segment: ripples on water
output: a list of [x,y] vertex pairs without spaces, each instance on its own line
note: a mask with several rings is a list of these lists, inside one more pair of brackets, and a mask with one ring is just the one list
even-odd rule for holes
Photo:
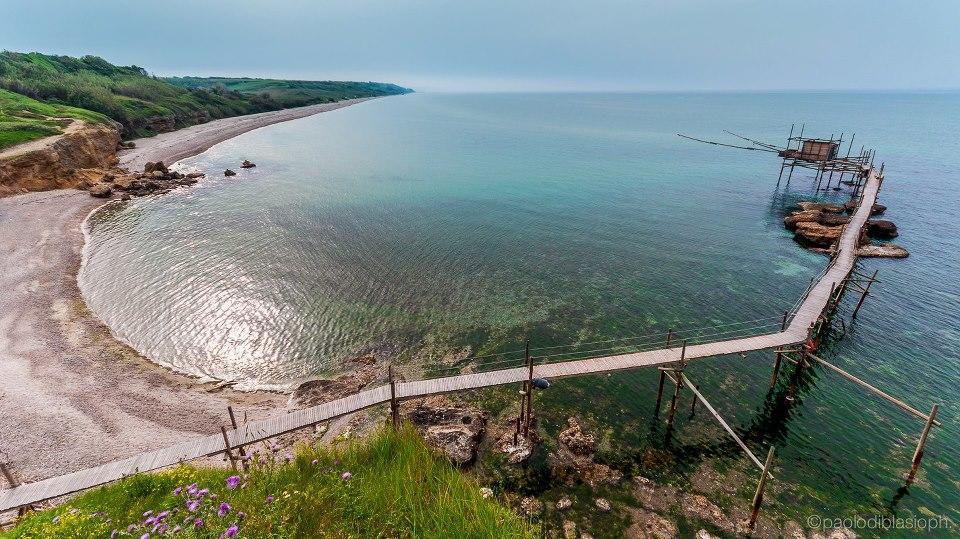
[[[121,337],[150,358],[190,374],[240,381],[242,387],[285,387],[303,378],[333,372],[344,358],[371,349],[385,350],[407,363],[431,363],[450,350],[470,345],[476,353],[513,349],[527,337],[538,347],[630,336],[681,325],[704,325],[774,317],[793,304],[825,260],[798,248],[782,228],[782,216],[792,201],[810,196],[810,177],[798,172],[789,186],[776,189],[777,159],[679,140],[676,131],[718,137],[724,128],[778,143],[796,120],[822,135],[852,130],[888,164],[882,198],[913,256],[905,261],[863,261],[866,272],[879,268],[883,286],[868,299],[859,321],[831,351],[833,360],[926,410],[932,401],[954,402],[960,382],[957,364],[960,243],[952,231],[960,201],[950,173],[960,169],[955,132],[960,101],[956,94],[824,94],[405,96],[380,100],[244,134],[185,162],[210,174],[195,188],[107,207],[90,218],[90,239],[79,283],[92,310]],[[908,461],[920,424],[821,373],[798,415],[779,436],[796,477],[844,478],[835,495],[856,490],[879,509],[895,497],[894,469]],[[763,414],[769,358],[758,353],[749,359],[723,359],[693,367],[725,415],[746,425]],[[957,457],[947,446],[960,440],[954,427],[935,434],[941,451],[925,462],[934,509],[956,516]],[[656,376],[643,373],[606,381],[611,391],[596,399],[595,409],[635,410],[624,422],[644,423]],[[230,180],[217,173],[243,159],[259,164]],[[942,413],[947,424],[956,416],[948,404]]]

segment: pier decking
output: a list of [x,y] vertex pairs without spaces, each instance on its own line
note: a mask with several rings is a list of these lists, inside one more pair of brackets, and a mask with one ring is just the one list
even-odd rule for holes
[[[867,174],[859,204],[842,233],[835,254],[824,271],[809,289],[791,316],[784,330],[766,334],[630,353],[534,365],[533,376],[540,378],[558,378],[672,364],[681,361],[681,352],[685,361],[716,356],[791,346],[806,342],[811,328],[828,306],[833,292],[854,269],[861,230],[869,217],[881,183],[878,172],[871,168]],[[69,494],[121,479],[134,474],[158,469],[194,459],[223,453],[227,449],[222,434],[216,433],[125,459],[0,491],[0,512]],[[230,449],[260,441],[392,400],[390,385],[383,385],[351,396],[265,420],[247,422],[226,431]],[[528,366],[397,383],[394,388],[397,398],[410,398],[522,382],[529,378]]]

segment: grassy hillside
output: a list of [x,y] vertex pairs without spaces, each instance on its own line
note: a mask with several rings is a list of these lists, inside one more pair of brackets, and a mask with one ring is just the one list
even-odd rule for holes
[[429,450],[412,428],[396,433],[392,429],[381,431],[369,439],[338,448],[304,448],[287,464],[287,457],[265,448],[254,460],[249,475],[234,476],[230,470],[184,466],[160,473],[138,475],[83,495],[59,507],[31,515],[2,537],[17,538],[77,537],[113,537],[110,532],[117,530],[116,537],[148,537],[172,535],[191,538],[244,537],[535,537],[538,530],[499,502],[481,497],[479,485]]
[[394,84],[371,82],[309,81],[243,78],[207,77],[173,77],[163,79],[174,85],[190,89],[224,90],[249,95],[258,95],[268,97],[286,108],[326,102],[332,102],[348,98],[404,94],[413,91]]
[[77,119],[96,124],[109,123],[110,119],[104,115],[87,110],[69,106],[45,103],[32,99],[23,95],[0,89],[0,150],[23,142],[61,133],[64,127],[70,123],[70,119]]
[[[361,96],[388,95],[406,91],[398,86],[373,83],[306,83],[318,85],[313,95],[286,94],[282,99],[275,99],[269,91],[244,92],[230,89],[224,84],[175,84],[150,76],[145,69],[137,66],[116,66],[96,56],[73,57],[4,51],[0,55],[0,88],[51,104],[73,106],[100,113],[122,124],[125,130],[124,137],[145,136],[218,118],[275,110],[297,105],[338,100]],[[285,81],[273,81],[278,89]],[[210,79],[182,79],[185,81]]]

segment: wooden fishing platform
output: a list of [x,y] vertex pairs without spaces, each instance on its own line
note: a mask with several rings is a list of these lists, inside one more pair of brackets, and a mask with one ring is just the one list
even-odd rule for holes
[[834,254],[826,268],[808,289],[795,310],[784,317],[781,330],[765,334],[680,346],[674,345],[652,350],[603,356],[429,379],[391,383],[323,404],[265,420],[247,422],[219,433],[198,438],[125,459],[0,491],[0,512],[59,497],[118,480],[131,475],[167,467],[197,458],[227,453],[238,447],[255,443],[376,405],[401,399],[525,382],[532,378],[559,378],[675,364],[696,359],[770,349],[780,349],[805,343],[814,325],[829,306],[835,291],[853,272],[857,257],[858,241],[878,194],[882,178],[874,168],[864,168],[866,178],[857,207],[843,231]]

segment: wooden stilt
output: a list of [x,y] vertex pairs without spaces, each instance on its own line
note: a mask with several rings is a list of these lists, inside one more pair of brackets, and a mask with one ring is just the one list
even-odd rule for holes
[[666,348],[670,348],[673,335],[673,328],[669,328],[666,340]]
[[911,470],[906,481],[912,482],[917,472],[924,454],[924,450],[927,439],[932,426],[936,418],[939,406],[938,404],[934,404],[932,408],[920,437],[917,447],[913,456]]
[[399,429],[400,426],[398,402],[396,396],[396,386],[392,363],[388,367],[388,373],[390,388],[390,408],[392,423],[394,429]]
[[851,316],[851,319],[855,319],[859,311],[863,304],[865,299],[869,293],[869,289],[871,285],[876,279],[877,273],[878,275],[878,270],[876,270],[872,276],[868,281],[856,306]]
[[[243,445],[237,445],[238,452],[241,457],[244,470],[247,470],[248,466],[245,450]],[[233,430],[238,430],[238,425],[232,406],[228,406],[228,412],[230,419]]]
[[663,392],[665,381],[665,372],[661,370],[660,375],[658,387],[657,396],[654,413],[656,415],[658,415],[660,410]]
[[221,431],[225,446],[225,452],[230,462],[234,472],[238,471],[236,460],[232,453],[226,430],[224,426],[221,426]]
[[[696,410],[696,405],[698,400],[695,396],[692,400],[691,404],[690,417],[694,417]],[[695,389],[698,389],[698,386],[694,386]]]
[[681,357],[678,369],[678,374],[675,385],[675,389],[671,401],[667,423],[672,427],[674,416],[676,411],[678,399],[682,388],[682,372],[684,367],[684,363],[686,346],[686,341],[684,341],[682,346]]
[[767,458],[764,465],[762,474],[760,479],[753,499],[751,516],[748,525],[749,529],[753,529],[756,523],[763,498],[763,494],[770,466],[771,466],[775,451],[775,447],[771,446],[768,452]]
[[525,355],[528,368],[527,390],[526,399],[526,419],[524,427],[524,436],[526,439],[529,435],[529,430],[531,422],[532,408],[533,384],[532,386],[533,370],[533,364],[529,349],[529,341],[527,341],[525,347]]
[[777,348],[775,355],[775,361],[771,378],[770,383],[771,390],[776,384],[781,366],[783,353],[782,348]]

